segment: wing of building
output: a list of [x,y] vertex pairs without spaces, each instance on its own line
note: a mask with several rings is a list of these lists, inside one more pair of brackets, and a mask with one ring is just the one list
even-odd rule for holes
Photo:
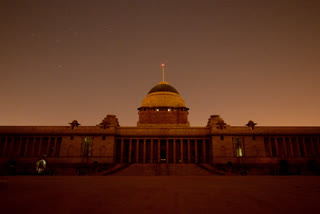
[[90,126],[81,126],[76,120],[71,122],[68,126],[0,126],[0,159],[3,173],[13,170],[25,172],[32,169],[25,166],[30,166],[46,154],[47,166],[53,166],[57,169],[69,167],[75,170],[84,165],[114,165],[118,163],[130,163],[175,164],[194,163],[209,167],[219,167],[223,170],[231,166],[241,168],[250,166],[264,170],[289,165],[297,167],[293,170],[299,170],[304,167],[318,166],[320,155],[319,145],[320,127],[267,127],[259,126],[251,120],[245,126],[233,126],[226,124],[218,114],[210,116],[206,127],[191,127],[188,120],[188,108],[177,90],[166,82],[160,82],[149,91],[138,109],[139,119],[135,127],[120,127],[117,117],[113,115],[107,115],[98,125]]

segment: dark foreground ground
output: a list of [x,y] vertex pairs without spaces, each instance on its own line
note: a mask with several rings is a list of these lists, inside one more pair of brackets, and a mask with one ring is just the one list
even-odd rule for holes
[[76,177],[40,176],[36,177],[30,176],[0,177],[0,193],[1,213],[107,213],[176,213],[183,214],[192,213],[196,214],[203,213],[255,213],[259,214],[282,213],[319,213],[320,207],[320,177],[291,176],[287,177],[278,176],[274,177],[256,176],[201,176],[197,177],[191,176],[172,176],[168,177],[162,176],[133,177],[127,176],[95,176]]

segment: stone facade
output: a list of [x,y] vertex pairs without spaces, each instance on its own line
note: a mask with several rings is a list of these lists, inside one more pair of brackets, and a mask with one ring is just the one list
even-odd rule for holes
[[[84,164],[102,163],[106,164],[127,163],[165,163],[169,164],[190,163],[224,164],[278,164],[284,160],[291,164],[306,164],[311,161],[318,163],[320,159],[320,127],[267,127],[259,126],[251,120],[245,126],[230,126],[218,115],[211,115],[206,127],[190,127],[187,116],[188,110],[179,94],[172,89],[167,87],[158,87],[151,92],[153,100],[144,100],[142,105],[139,109],[139,118],[138,125],[134,127],[126,127],[120,126],[117,117],[113,115],[107,115],[97,126],[82,126],[76,121],[71,122],[69,126],[0,126],[0,163],[5,164],[11,161],[28,164],[33,163],[44,155],[50,164]],[[168,98],[165,93],[175,93],[174,100],[164,101]],[[164,99],[157,103],[155,93]],[[173,90],[159,93],[158,90]]]

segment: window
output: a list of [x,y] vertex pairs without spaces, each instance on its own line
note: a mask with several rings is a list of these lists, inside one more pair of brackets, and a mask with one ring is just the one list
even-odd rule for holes
[[252,137],[252,141],[253,139],[255,142],[256,138],[254,134]]
[[234,153],[236,157],[240,157],[244,156],[244,153],[242,141],[240,137],[235,137],[233,140]]
[[102,136],[102,140],[106,140],[106,136]]
[[222,140],[224,140],[224,136],[222,134],[220,137],[220,140],[224,141]]
[[70,136],[70,140],[74,140],[74,136]]
[[85,137],[82,142],[81,149],[81,156],[84,157],[88,157],[92,155],[93,142],[93,138],[91,137]]

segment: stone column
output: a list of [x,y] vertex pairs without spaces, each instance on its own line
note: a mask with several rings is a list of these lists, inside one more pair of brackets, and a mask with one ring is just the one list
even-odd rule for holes
[[190,139],[187,140],[188,152],[188,163],[192,162],[191,161],[191,157],[190,144]]
[[120,151],[121,149],[120,156],[120,163],[123,163],[123,159],[124,145],[123,138],[121,138],[121,147]]
[[203,161],[205,164],[206,160],[206,140],[204,139],[203,138],[202,143],[203,147],[202,145],[203,152]]
[[313,141],[313,137],[311,137],[313,136],[309,137],[310,141],[311,146],[310,144],[311,148],[311,153],[312,151],[311,156],[315,156],[316,154]]
[[[22,145],[22,137],[17,137],[19,140],[18,144],[17,149],[18,150],[14,151],[15,148],[13,148],[13,152],[17,158],[18,157],[20,156],[20,152]],[[12,145],[16,146],[16,142],[14,138],[14,144]]]
[[140,139],[137,139],[136,142],[136,162],[139,163],[139,143]]
[[130,137],[129,142],[129,161],[127,162],[131,163],[131,162],[132,156],[131,158],[132,154],[132,140]]
[[166,141],[166,163],[169,163],[169,142],[167,138]]
[[299,142],[299,137],[296,137],[296,144],[298,153],[298,157],[301,157],[301,154]]
[[180,145],[181,155],[180,153],[181,159],[181,163],[183,163],[184,162],[183,157],[183,139],[180,139]]
[[5,138],[4,142],[1,143],[5,144],[3,146],[2,156],[4,157],[8,155],[5,155],[9,152],[7,151],[8,145],[7,146],[8,142],[7,144],[8,137],[5,137]]
[[195,143],[195,163],[198,163],[198,148],[197,147],[198,141],[196,138]]
[[284,151],[284,156],[287,157],[288,157],[286,144],[285,137],[282,137],[283,141],[283,145],[284,149],[283,147]]
[[275,142],[276,156],[277,157],[281,157],[280,153],[279,155],[278,142],[277,137],[274,137]]
[[176,139],[174,139],[173,142],[173,163],[176,163]]
[[146,163],[146,139],[144,139],[143,150],[143,163]]
[[305,154],[305,158],[306,157],[310,156],[309,152],[308,154],[309,150],[308,152],[305,140],[305,137],[302,137],[302,142]]
[[268,135],[268,139],[269,153],[269,157],[272,158],[273,156],[271,143],[271,139]]
[[151,146],[150,144],[151,151],[150,158],[150,160],[151,158],[150,163],[153,163],[153,139],[150,139]]
[[160,163],[160,139],[158,139],[158,163]]
[[[28,148],[28,142],[29,144],[28,140],[29,141],[28,137],[26,137],[26,140],[24,152],[23,156],[26,157],[27,156]],[[55,144],[54,146],[53,157],[55,153],[54,154],[55,148]]]

